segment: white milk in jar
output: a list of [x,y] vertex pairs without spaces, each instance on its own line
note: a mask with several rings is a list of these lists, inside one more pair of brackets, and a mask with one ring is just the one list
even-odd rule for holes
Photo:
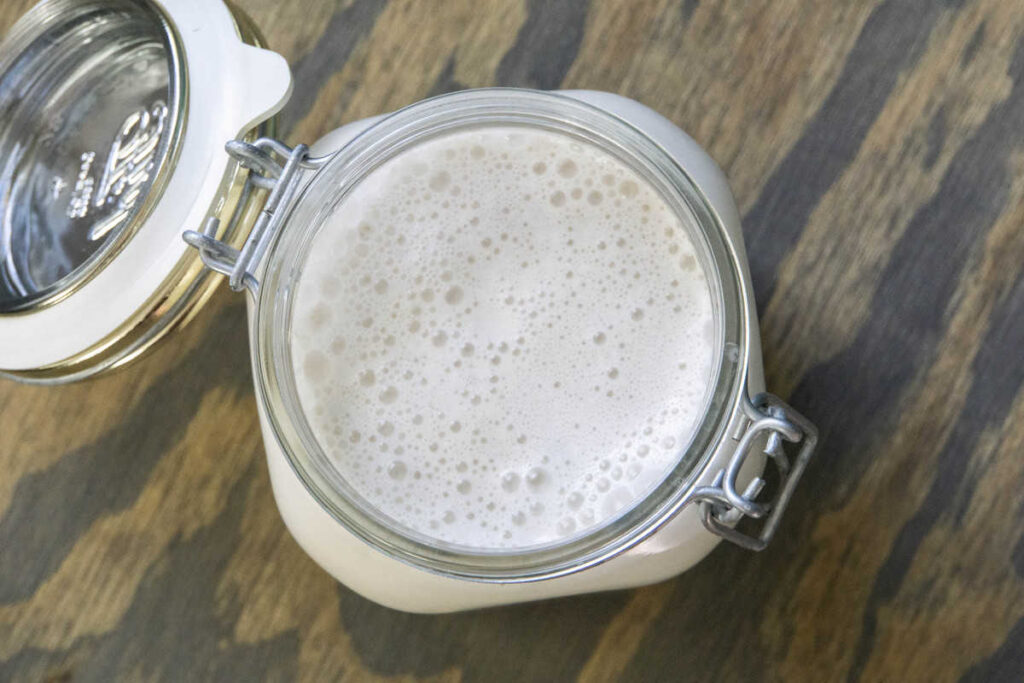
[[401,525],[430,538],[472,548],[521,548],[552,542],[599,526],[655,486],[678,460],[706,409],[717,343],[709,285],[683,220],[641,176],[604,150],[556,132],[527,127],[488,126],[438,136],[404,151],[371,173],[341,202],[313,240],[299,281],[292,322],[291,344],[297,391],[313,432],[337,471],[367,503]]

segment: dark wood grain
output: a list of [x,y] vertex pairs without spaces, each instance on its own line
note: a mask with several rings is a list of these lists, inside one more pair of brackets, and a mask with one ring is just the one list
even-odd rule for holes
[[[724,167],[741,207],[762,319],[768,385],[810,415],[822,429],[822,446],[770,550],[756,556],[726,545],[676,580],[643,589],[438,617],[405,615],[376,606],[335,583],[298,550],[277,516],[266,474],[249,374],[243,301],[221,292],[194,323],[126,370],[94,381],[55,389],[0,385],[0,680],[388,680],[1010,681],[1024,678],[1024,139],[1024,8],[1009,0],[850,0],[687,0],[682,2],[323,0],[299,3],[238,0],[293,66],[297,91],[280,119],[287,139],[308,142],[343,122],[401,107],[430,94],[489,84],[618,91],[658,109],[696,137]],[[0,8],[0,31],[29,6],[28,0],[6,0]]]

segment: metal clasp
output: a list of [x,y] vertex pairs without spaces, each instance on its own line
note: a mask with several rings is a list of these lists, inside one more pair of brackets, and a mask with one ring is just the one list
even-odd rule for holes
[[[269,195],[242,248],[237,249],[217,238],[220,222],[218,216],[208,218],[201,231],[186,230],[182,236],[188,244],[199,250],[203,263],[212,270],[229,276],[230,287],[237,292],[247,288],[254,294],[259,284],[255,273],[272,240],[279,230],[302,183],[302,170],[316,170],[324,166],[330,157],[311,157],[307,146],[299,144],[294,149],[272,138],[261,138],[252,143],[240,140],[229,141],[225,146],[227,153],[249,171],[242,197],[249,197],[255,189],[269,190]],[[239,201],[230,220],[235,223],[246,209],[246,201]]]
[[[703,524],[711,532],[747,549],[759,551],[767,547],[776,531],[784,511],[816,447],[818,434],[813,424],[774,395],[764,393],[754,397],[753,401],[743,400],[743,409],[748,423],[727,466],[716,474],[711,486],[700,487],[694,491],[693,498],[701,504]],[[759,438],[765,433],[769,434],[763,450],[775,464],[779,478],[778,490],[772,500],[762,502],[757,500],[766,483],[762,476],[755,477],[741,494],[737,489],[737,479],[747,459],[754,451]],[[752,536],[733,528],[744,517],[766,519],[758,536]],[[801,445],[795,459],[791,462],[784,448],[783,441]]]

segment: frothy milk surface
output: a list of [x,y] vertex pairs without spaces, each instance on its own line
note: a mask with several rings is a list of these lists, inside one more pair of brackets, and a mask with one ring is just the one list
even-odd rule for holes
[[704,412],[717,353],[711,292],[684,222],[649,184],[622,162],[593,145],[541,128],[485,126],[453,132],[416,145],[387,162],[351,191],[314,238],[299,281],[292,314],[291,345],[298,395],[316,437],[338,472],[369,503],[400,524],[432,538],[475,548],[521,548],[564,539],[601,525],[646,494],[676,464]]

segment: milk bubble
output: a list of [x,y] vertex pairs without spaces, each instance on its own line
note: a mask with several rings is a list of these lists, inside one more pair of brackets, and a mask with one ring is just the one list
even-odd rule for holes
[[388,476],[394,479],[400,479],[404,478],[407,471],[407,466],[401,461],[394,461],[388,465],[387,472]]
[[502,476],[501,485],[503,490],[510,493],[516,491],[519,485],[519,475],[514,472],[507,472]]
[[655,188],[623,161],[591,144],[542,128],[484,126],[442,134],[402,151],[352,188],[312,240],[295,293],[290,338],[295,388],[313,434],[338,474],[384,516],[431,539],[482,549],[525,548],[585,534],[607,523],[651,491],[678,462],[700,421],[711,392],[718,334],[712,296],[693,235],[699,235],[693,215],[676,213]]
[[533,467],[527,473],[525,479],[527,484],[531,487],[536,488],[541,486],[545,483],[547,476],[545,471],[538,467]]

